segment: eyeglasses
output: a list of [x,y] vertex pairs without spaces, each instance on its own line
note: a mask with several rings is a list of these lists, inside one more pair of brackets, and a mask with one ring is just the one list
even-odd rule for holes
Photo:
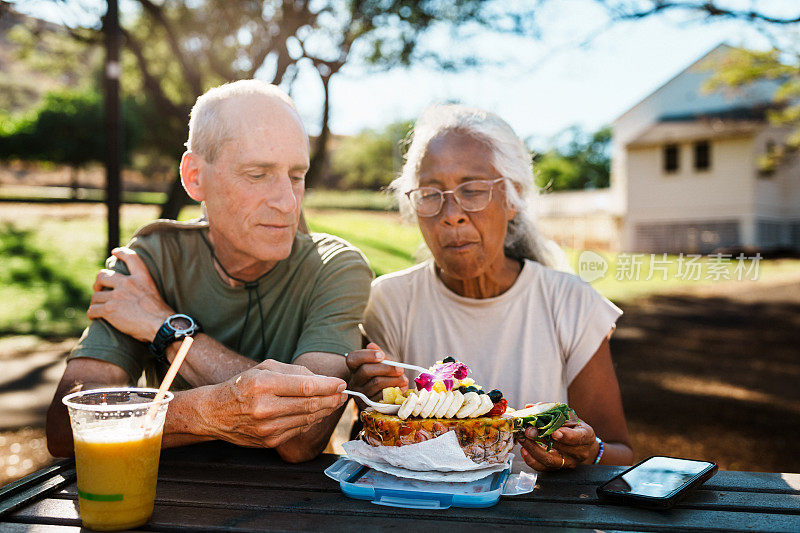
[[420,187],[407,192],[406,194],[418,216],[429,217],[437,215],[444,206],[444,194],[452,194],[460,208],[468,212],[474,212],[483,210],[490,204],[494,185],[504,179],[499,178],[494,180],[472,180],[463,183],[451,190],[443,191],[435,187]]

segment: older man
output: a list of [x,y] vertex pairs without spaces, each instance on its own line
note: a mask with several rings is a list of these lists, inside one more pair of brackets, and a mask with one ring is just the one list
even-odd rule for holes
[[54,455],[72,454],[72,437],[61,397],[75,390],[136,383],[144,372],[149,385],[157,384],[176,354],[180,338],[190,335],[195,339],[180,372],[164,429],[164,447],[220,438],[242,446],[274,447],[285,460],[296,462],[313,458],[323,449],[341,413],[348,370],[343,355],[360,346],[357,326],[367,299],[372,274],[359,250],[330,235],[308,235],[297,232],[309,156],[307,135],[290,98],[274,86],[252,79],[216,87],[200,97],[192,111],[188,144],[179,169],[187,194],[204,204],[207,216],[194,222],[158,221],[139,230],[127,249],[117,249],[97,277],[88,317],[94,319],[71,354],[47,417],[48,446]]

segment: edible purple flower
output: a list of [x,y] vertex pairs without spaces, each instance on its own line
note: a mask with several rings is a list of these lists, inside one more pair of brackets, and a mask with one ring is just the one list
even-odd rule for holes
[[455,385],[455,380],[450,378],[444,378],[443,381],[447,391],[451,391]]
[[458,366],[453,373],[453,377],[459,380],[466,378],[469,370],[468,366],[462,363],[456,363]]
[[416,386],[418,391],[424,389],[430,391],[432,390],[434,382],[435,381],[434,376],[428,373],[421,373],[418,377],[414,379]]

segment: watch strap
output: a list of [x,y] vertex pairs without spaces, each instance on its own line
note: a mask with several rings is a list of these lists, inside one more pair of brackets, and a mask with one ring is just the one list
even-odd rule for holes
[[194,326],[187,331],[178,332],[170,326],[170,320],[176,315],[172,315],[166,319],[157,332],[153,340],[149,345],[149,349],[155,360],[168,365],[169,361],[166,356],[166,351],[169,345],[182,339],[187,336],[194,336],[202,331],[200,324],[189,317]]

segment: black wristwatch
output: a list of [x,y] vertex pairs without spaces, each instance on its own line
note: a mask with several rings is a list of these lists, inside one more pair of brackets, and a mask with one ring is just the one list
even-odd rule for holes
[[168,317],[159,329],[155,337],[148,347],[157,361],[169,364],[166,354],[167,347],[174,342],[179,341],[188,336],[194,336],[202,331],[201,326],[193,319],[187,315],[183,314],[175,314]]

